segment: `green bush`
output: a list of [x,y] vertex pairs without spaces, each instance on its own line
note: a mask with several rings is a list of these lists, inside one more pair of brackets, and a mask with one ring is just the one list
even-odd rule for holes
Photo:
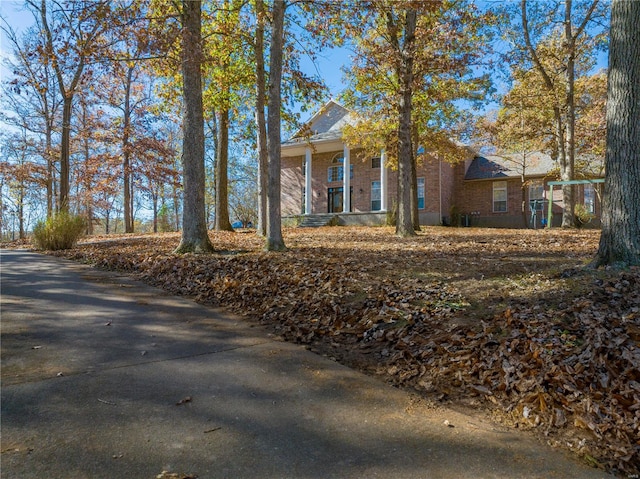
[[86,224],[84,218],[67,213],[61,212],[49,218],[45,221],[38,222],[34,228],[33,233],[33,241],[37,249],[53,251],[72,248],[83,235],[86,228]]
[[585,225],[590,223],[594,218],[595,220],[596,215],[590,212],[586,206],[582,204],[576,204],[574,208],[574,214],[576,226],[580,228]]

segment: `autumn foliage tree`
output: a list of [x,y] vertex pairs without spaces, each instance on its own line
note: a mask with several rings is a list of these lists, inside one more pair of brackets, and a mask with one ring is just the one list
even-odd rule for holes
[[[608,6],[600,0],[549,0],[532,2],[521,0],[518,11],[509,12],[519,18],[519,26],[513,33],[514,50],[510,56],[526,69],[534,69],[540,77],[544,89],[553,100],[549,106],[553,110],[555,150],[559,164],[561,179],[566,181],[575,179],[576,131],[576,97],[575,88],[578,75],[578,64],[581,59],[592,57],[600,44],[603,34],[597,23],[604,18]],[[563,206],[562,227],[574,227],[574,185],[563,185]]]
[[35,152],[46,166],[46,175],[45,179],[47,216],[51,216],[56,206],[57,178],[56,166],[57,146],[54,139],[59,119],[61,101],[56,93],[57,89],[55,76],[51,65],[42,46],[45,39],[40,24],[40,16],[35,14],[36,25],[20,37],[8,23],[0,24],[0,28],[5,33],[10,45],[13,59],[7,59],[6,66],[10,68],[13,77],[8,84],[2,85],[3,91],[2,99],[7,113],[2,115],[3,122],[21,131],[27,132],[32,141],[37,141],[39,145]]
[[45,40],[42,46],[45,61],[50,62],[57,81],[57,85],[62,101],[60,161],[60,196],[59,207],[61,211],[69,211],[70,175],[70,144],[73,101],[88,66],[99,53],[103,45],[104,33],[111,25],[107,20],[111,12],[109,1],[75,0],[63,3],[56,0],[28,0],[28,4],[40,15],[42,28],[45,33]]
[[386,149],[391,163],[398,168],[397,233],[402,236],[414,234],[417,208],[417,182],[415,176],[416,152],[419,146],[438,153],[447,159],[456,160],[450,139],[463,114],[456,101],[464,99],[472,101],[483,99],[489,85],[487,77],[476,73],[472,66],[479,65],[490,44],[491,26],[495,24],[495,17],[489,13],[480,13],[472,2],[397,2],[380,0],[359,2],[357,11],[363,15],[346,27],[354,43],[355,55],[353,66],[346,74],[351,86],[345,96],[346,102],[360,113],[362,120],[355,128],[346,127],[346,141],[363,148],[370,154],[378,154],[382,148]]

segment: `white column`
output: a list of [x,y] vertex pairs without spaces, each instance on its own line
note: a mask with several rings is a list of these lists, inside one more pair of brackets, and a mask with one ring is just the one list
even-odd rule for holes
[[381,189],[380,187],[381,201],[381,211],[387,211],[388,207],[388,201],[387,174],[386,163],[387,155],[384,149],[381,151],[380,166],[380,181]]
[[312,185],[312,152],[310,147],[306,147],[305,152],[305,208],[304,213],[308,215],[312,213],[312,200],[313,196]]
[[345,144],[344,148],[343,171],[343,212],[350,212],[350,149]]

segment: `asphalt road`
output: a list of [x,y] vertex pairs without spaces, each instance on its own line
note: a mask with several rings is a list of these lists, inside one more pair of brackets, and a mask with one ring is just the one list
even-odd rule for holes
[[3,479],[56,478],[203,478],[510,478],[604,478],[608,476],[523,434],[493,425],[474,415],[467,415],[430,404],[297,346],[273,340],[265,331],[222,312],[144,285],[124,276],[21,250],[4,250],[0,252],[2,389],[1,394],[1,470]]

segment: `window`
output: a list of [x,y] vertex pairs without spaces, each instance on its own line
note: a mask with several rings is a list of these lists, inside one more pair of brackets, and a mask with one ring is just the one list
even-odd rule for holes
[[[338,163],[339,165],[330,166],[328,169],[328,182],[336,182],[343,181],[344,169],[342,165],[344,162],[344,157],[337,157],[331,162],[335,164]],[[353,165],[350,165],[350,179],[353,179]]]
[[593,184],[584,184],[584,204],[586,208],[589,213],[595,213],[595,189]]
[[544,211],[544,185],[542,180],[532,180],[529,186],[529,204],[531,210]]
[[418,205],[418,209],[424,209],[425,207],[425,178],[423,177],[421,178],[417,178],[417,187]]
[[371,186],[371,211],[381,211],[381,181],[372,181]]
[[341,166],[330,166],[328,169],[328,182],[335,182],[342,181],[343,179],[343,167]]
[[493,183],[493,212],[507,212],[507,181],[497,181]]
[[374,169],[380,169],[381,167],[381,159],[380,157],[376,157],[371,159],[371,168]]

